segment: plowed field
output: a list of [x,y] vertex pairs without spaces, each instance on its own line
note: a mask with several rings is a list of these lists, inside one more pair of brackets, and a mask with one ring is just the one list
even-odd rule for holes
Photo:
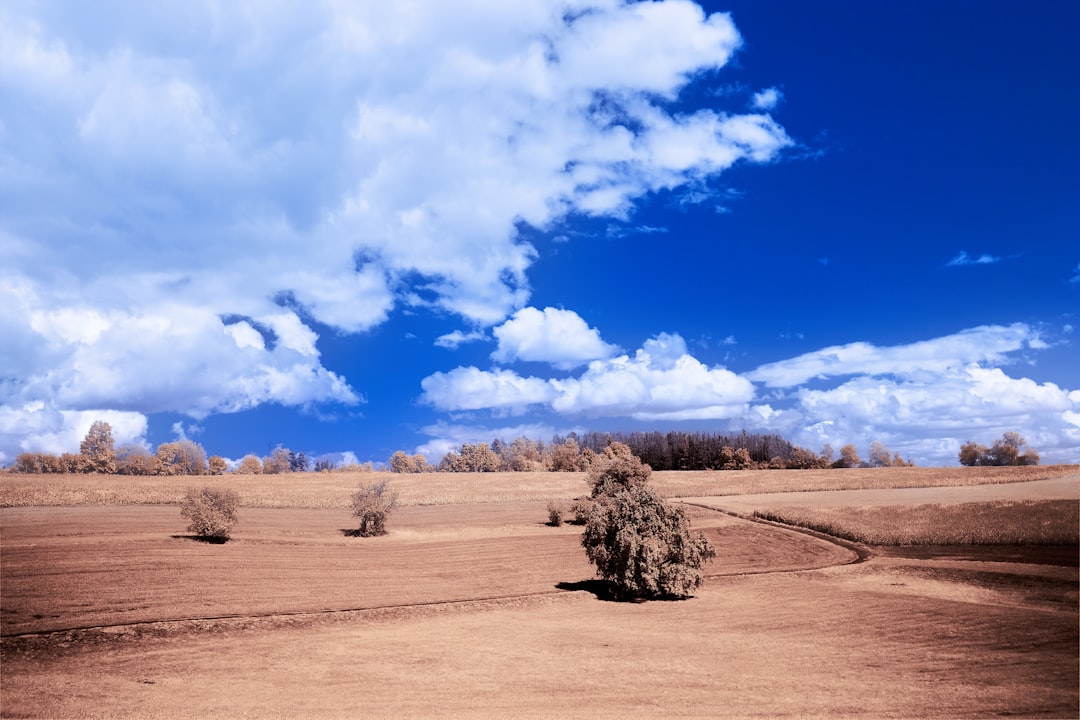
[[364,539],[345,536],[351,520],[342,509],[244,508],[233,541],[216,546],[191,539],[175,506],[20,507],[0,509],[0,632],[3,636],[1,714],[5,717],[625,717],[670,716],[984,717],[998,715],[1077,717],[1079,709],[1076,548],[920,549],[859,552],[817,536],[727,515],[722,500],[712,499],[715,510],[686,505],[695,527],[706,531],[719,550],[705,588],[693,599],[678,602],[614,603],[597,596],[575,526],[547,527],[543,501],[402,507],[393,514],[387,537]]

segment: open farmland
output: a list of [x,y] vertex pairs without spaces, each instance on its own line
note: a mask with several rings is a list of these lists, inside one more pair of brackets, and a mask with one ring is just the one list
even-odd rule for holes
[[[294,474],[201,476],[37,475],[0,474],[0,507],[153,504],[179,504],[188,486],[206,484],[221,485],[238,491],[246,507],[345,508],[358,483],[388,478],[400,492],[402,505],[462,504],[525,500],[571,499],[587,491],[584,473],[513,472],[393,474],[389,473],[335,472]],[[920,488],[1013,483],[1061,477],[1080,472],[1079,465],[1052,465],[1048,466],[959,468],[868,468],[836,470],[777,470],[653,472],[651,482],[664,497],[723,496],[791,492],[887,488]]]
[[[667,496],[695,498],[683,507],[718,547],[706,587],[693,600],[618,604],[601,599],[578,542],[580,527],[546,527],[546,498],[568,499],[584,492],[581,475],[393,476],[408,504],[391,515],[387,537],[352,539],[346,500],[358,477],[291,477],[155,478],[125,495],[126,478],[67,476],[53,486],[32,475],[0,479],[0,630],[3,636],[2,716],[8,717],[127,717],[678,716],[981,717],[1008,713],[1028,717],[1074,717],[1078,715],[1077,546],[983,548],[974,556],[954,547],[906,553],[848,546],[818,536],[731,515],[769,495],[793,508],[792,490],[807,509],[824,497],[836,508],[836,485],[878,490],[938,485],[946,503],[1000,502],[1002,475],[975,468],[947,472],[871,471],[720,473],[657,473],[653,481]],[[177,507],[140,501],[202,480],[237,487],[246,501],[232,542],[212,546],[189,539]],[[1066,498],[1078,498],[1077,468],[1041,469]],[[87,503],[13,503],[34,493],[57,500],[84,497]],[[1020,498],[1042,484],[1011,487]],[[105,486],[113,501],[94,501]]]

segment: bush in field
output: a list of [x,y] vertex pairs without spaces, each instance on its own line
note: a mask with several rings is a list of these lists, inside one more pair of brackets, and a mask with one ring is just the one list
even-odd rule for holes
[[354,534],[363,537],[375,536],[385,534],[385,521],[390,512],[396,507],[398,498],[397,490],[392,489],[388,480],[382,480],[369,484],[361,482],[358,489],[351,497],[352,515],[360,520],[360,527]]
[[713,546],[703,534],[691,532],[688,521],[682,511],[668,504],[649,487],[639,486],[618,491],[604,502],[596,502],[586,523],[582,541],[589,559],[597,568],[598,575],[614,584],[616,595],[624,597],[689,597],[703,582],[702,564],[716,555]]
[[188,488],[181,507],[182,516],[189,519],[188,531],[203,539],[221,542],[229,539],[231,530],[237,521],[237,510],[240,503],[239,495],[235,491],[217,488],[205,487],[201,489]]
[[691,532],[689,522],[681,510],[670,505],[647,485],[651,469],[632,454],[628,446],[613,442],[595,461],[589,471],[589,481],[593,488],[591,504],[580,506],[587,514],[582,542],[589,560],[596,566],[598,575],[613,584],[617,597],[688,597],[703,583],[702,565],[716,554],[714,548],[704,534]]
[[555,501],[549,501],[547,505],[547,509],[550,526],[558,527],[562,525],[563,521],[562,515],[563,511],[562,505]]

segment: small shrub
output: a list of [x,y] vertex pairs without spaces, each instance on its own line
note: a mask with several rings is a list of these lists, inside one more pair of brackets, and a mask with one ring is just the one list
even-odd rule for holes
[[233,490],[205,487],[201,489],[188,488],[181,509],[182,516],[189,519],[188,531],[194,533],[197,537],[213,541],[223,542],[229,539],[231,530],[237,521],[237,509],[240,503],[239,495]]
[[547,508],[549,522],[548,524],[554,527],[558,527],[562,525],[563,521],[562,515],[563,511],[562,504],[555,501],[548,501]]
[[575,525],[584,525],[587,521],[592,508],[593,502],[590,498],[576,498],[571,505],[571,511],[574,517],[571,522]]
[[357,536],[366,537],[381,535],[385,534],[385,522],[388,515],[397,505],[398,495],[397,491],[391,487],[389,481],[384,479],[378,482],[368,484],[361,482],[357,490],[351,497],[352,515],[360,520],[360,527],[353,534]]

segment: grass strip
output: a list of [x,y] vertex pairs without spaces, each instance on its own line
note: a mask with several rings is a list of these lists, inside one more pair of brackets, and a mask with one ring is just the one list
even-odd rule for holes
[[951,504],[928,504],[912,506],[856,506],[813,508],[787,507],[754,511],[756,517],[815,530],[840,538],[871,545],[1079,545],[1080,539],[1080,503],[1074,500],[1040,500],[1036,501],[1004,501]]

